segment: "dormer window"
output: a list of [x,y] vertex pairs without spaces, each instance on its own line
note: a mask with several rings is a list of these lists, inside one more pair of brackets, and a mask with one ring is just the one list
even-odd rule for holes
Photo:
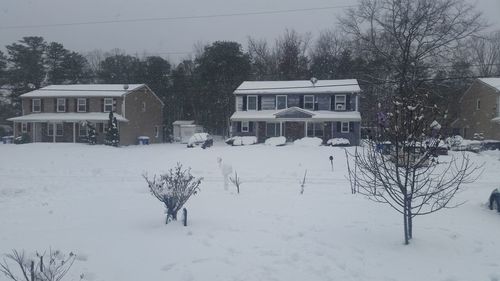
[[346,108],[346,95],[335,95],[335,110],[345,110]]
[[312,95],[305,95],[304,97],[304,101],[303,108],[309,110],[314,110],[314,96]]
[[257,110],[257,96],[253,95],[249,95],[251,96],[247,96],[247,110]]
[[276,109],[278,110],[282,109],[286,109],[287,107],[287,96],[285,95],[277,95],[276,98]]
[[66,112],[66,99],[64,98],[57,98],[57,112]]
[[41,99],[33,99],[32,102],[32,112],[41,112]]

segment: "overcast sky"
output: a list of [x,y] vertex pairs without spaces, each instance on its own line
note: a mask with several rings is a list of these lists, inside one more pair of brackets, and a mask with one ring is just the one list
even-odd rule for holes
[[[218,40],[228,40],[240,42],[246,48],[247,36],[273,40],[282,34],[286,28],[294,29],[301,33],[311,32],[314,37],[322,30],[335,27],[337,16],[342,14],[343,7],[354,4],[358,1],[338,0],[176,0],[141,0],[135,1],[107,0],[0,0],[0,48],[4,51],[4,46],[12,43],[24,36],[43,36],[48,42],[55,41],[61,43],[68,49],[83,52],[95,49],[109,50],[115,48],[120,48],[131,54],[138,53],[158,54],[175,62],[181,57],[188,56],[196,42],[208,43]],[[146,18],[164,18],[249,13],[269,11],[320,8],[318,7],[331,7],[326,9],[275,14],[249,15],[153,21],[44,27],[12,28],[14,26],[49,25],[54,24],[122,20]],[[500,29],[500,0],[470,0],[492,25],[491,29]]]

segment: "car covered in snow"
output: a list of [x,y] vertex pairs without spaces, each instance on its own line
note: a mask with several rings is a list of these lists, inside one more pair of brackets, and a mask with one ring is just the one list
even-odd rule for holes
[[213,145],[213,138],[207,133],[197,133],[193,134],[189,139],[187,145],[188,149],[196,146],[200,146],[204,149]]

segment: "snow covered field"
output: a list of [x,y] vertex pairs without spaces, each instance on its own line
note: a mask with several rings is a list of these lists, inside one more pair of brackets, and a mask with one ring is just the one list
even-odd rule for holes
[[[24,145],[0,145],[0,253],[9,253],[13,248],[30,252],[52,248],[66,252],[73,251],[79,255],[71,271],[74,280],[83,272],[86,280],[154,281],[159,280],[370,280],[441,280],[445,281],[500,280],[500,214],[487,209],[485,203],[492,189],[500,186],[500,152],[487,152],[471,156],[478,163],[486,162],[483,177],[457,196],[456,202],[467,201],[462,206],[415,219],[414,238],[409,246],[403,246],[402,217],[386,206],[374,203],[361,196],[351,194],[346,172],[343,148],[286,146],[278,147],[262,145],[232,147],[219,144],[205,150],[174,144],[122,147],[118,148],[77,144],[28,144]],[[180,221],[165,225],[162,205],[149,192],[142,175],[145,171],[151,176],[175,166],[176,161],[191,167],[193,175],[204,177],[200,193],[188,201],[189,225],[183,228]],[[222,175],[217,165],[217,156],[231,164],[243,181],[239,196],[231,185],[229,192],[224,190]],[[304,195],[300,195],[300,183],[307,168],[307,177]],[[334,155],[334,173],[327,158]]]

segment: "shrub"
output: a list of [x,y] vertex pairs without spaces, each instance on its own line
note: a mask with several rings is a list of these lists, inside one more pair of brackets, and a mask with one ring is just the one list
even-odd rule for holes
[[148,184],[151,194],[155,196],[160,201],[164,203],[166,210],[166,224],[172,220],[177,220],[177,213],[183,206],[191,196],[195,194],[199,191],[199,187],[203,178],[195,178],[191,173],[191,168],[184,169],[180,163],[177,163],[176,167],[170,170],[165,174],[158,176],[154,175],[153,179],[148,179],[147,175],[142,175]]

